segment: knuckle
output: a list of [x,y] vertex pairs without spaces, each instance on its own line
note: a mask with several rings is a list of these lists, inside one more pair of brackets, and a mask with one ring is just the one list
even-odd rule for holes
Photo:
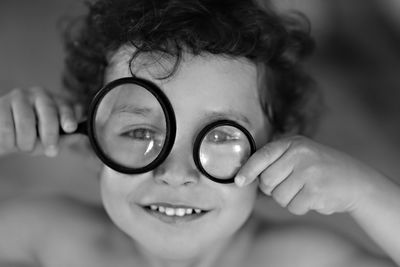
[[272,196],[274,199],[280,206],[285,207],[287,206],[288,202],[286,198],[286,196],[285,191],[280,188],[276,188],[276,189],[272,191]]
[[300,135],[297,135],[293,136],[289,138],[289,142],[292,146],[296,147],[297,145],[301,145],[305,143],[306,142],[306,138]]
[[304,189],[306,193],[310,199],[313,198],[318,198],[321,194],[321,186],[317,183],[312,183],[304,186]]
[[270,148],[267,146],[265,146],[260,149],[260,150],[262,157],[266,158],[270,158],[272,156],[272,152]]
[[307,145],[307,143],[301,142],[297,142],[299,143],[295,143],[293,147],[294,150],[297,155],[312,155],[313,153],[313,152],[312,148]]
[[20,140],[22,141],[18,141],[18,146],[21,151],[26,152],[31,152],[33,150],[34,146],[34,140]]
[[73,110],[70,106],[64,105],[63,106],[59,106],[59,111],[61,116],[64,118],[72,119],[74,114]]
[[11,98],[16,99],[21,99],[24,95],[24,91],[23,93],[22,89],[18,88],[14,89],[10,92],[10,94]]
[[314,151],[310,145],[308,140],[305,137],[301,136],[296,136],[292,138],[290,142],[291,143],[291,147],[296,154],[309,154],[314,152]]
[[52,130],[47,130],[47,131],[43,133],[45,134],[43,134],[45,139],[47,140],[45,141],[52,142],[57,139],[58,135],[58,133],[56,131]]
[[41,135],[41,138],[44,144],[48,145],[52,145],[56,143],[54,142],[57,142],[58,136],[58,129],[48,128],[44,130]]
[[268,186],[270,183],[271,185],[271,177],[269,173],[265,170],[260,174],[260,183],[265,184],[263,185]]
[[41,115],[39,115],[40,131],[42,136],[51,137],[58,135],[59,120],[57,117],[53,112],[49,111],[42,111],[45,112]]
[[312,164],[305,167],[304,172],[305,180],[309,181],[310,182],[314,185],[316,185],[319,181],[321,178],[319,177],[323,177],[323,170],[319,165],[315,164]]
[[28,133],[20,137],[17,137],[17,143],[18,147],[21,151],[28,152],[32,151],[34,147],[36,139],[36,136],[33,134],[29,134],[28,135],[29,131],[21,131],[24,133]]

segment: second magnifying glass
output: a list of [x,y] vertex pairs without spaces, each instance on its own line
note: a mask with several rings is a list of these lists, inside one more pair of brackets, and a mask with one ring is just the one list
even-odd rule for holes
[[210,179],[219,183],[234,183],[234,177],[238,171],[248,159],[255,151],[256,147],[254,140],[249,132],[242,126],[236,122],[231,120],[219,120],[207,125],[198,135],[194,145],[193,157],[199,170]]

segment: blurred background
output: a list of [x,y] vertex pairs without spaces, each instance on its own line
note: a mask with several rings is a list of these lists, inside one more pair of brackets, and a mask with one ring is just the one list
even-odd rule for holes
[[[307,65],[318,81],[325,100],[323,117],[314,138],[322,143],[335,147],[363,160],[400,182],[400,104],[400,15],[400,0],[276,0],[269,3],[283,12],[290,10],[299,10],[307,15],[312,25],[312,33],[317,43],[317,52]],[[61,90],[61,75],[63,63],[63,52],[60,28],[64,19],[82,14],[86,11],[81,0],[0,0],[0,94],[2,95],[14,88],[27,88],[36,84],[55,91]],[[93,203],[100,203],[99,190],[96,177],[98,170],[96,159],[87,154],[78,153],[79,147],[63,149],[58,157],[51,158],[14,155],[0,158],[0,199],[34,193],[57,193],[66,194]],[[368,248],[380,251],[346,215],[322,216],[312,213],[302,217],[296,217],[281,209],[269,199],[260,199],[257,209],[270,220],[299,220],[326,225],[359,241]]]

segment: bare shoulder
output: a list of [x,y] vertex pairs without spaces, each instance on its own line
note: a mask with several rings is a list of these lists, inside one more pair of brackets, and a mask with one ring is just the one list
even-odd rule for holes
[[304,224],[282,224],[276,225],[266,224],[261,221],[258,224],[254,253],[253,257],[257,262],[256,266],[293,266],[293,262],[299,267],[305,266],[309,267],[316,266],[379,266],[395,266],[390,260],[381,258],[370,254],[361,248],[354,242],[342,235],[331,230],[320,227]]
[[5,201],[0,204],[0,234],[1,238],[0,243],[0,261],[22,262],[31,263],[32,258],[40,258],[44,252],[54,254],[54,249],[64,249],[68,248],[70,250],[83,242],[94,242],[95,239],[103,236],[109,226],[109,221],[102,208],[90,205],[71,198],[58,196],[25,197]]
[[54,229],[53,225],[69,227],[73,223],[73,228],[79,230],[78,224],[83,226],[87,225],[91,225],[91,228],[98,226],[103,225],[106,215],[101,206],[92,205],[66,196],[52,195],[46,196],[33,196],[21,197],[5,201],[0,204],[0,214],[12,222],[19,224],[23,229],[24,224],[29,224],[30,228],[34,227],[37,231],[40,228],[45,228],[47,232]]

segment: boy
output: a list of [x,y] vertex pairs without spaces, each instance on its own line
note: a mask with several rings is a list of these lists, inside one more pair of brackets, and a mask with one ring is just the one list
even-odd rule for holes
[[[62,198],[17,200],[3,203],[0,209],[0,259],[6,263],[46,266],[292,266],[294,262],[298,266],[394,266],[391,260],[399,263],[400,188],[386,178],[355,160],[303,137],[282,136],[306,132],[309,116],[304,107],[312,92],[311,80],[300,70],[299,59],[309,52],[311,44],[308,35],[294,24],[279,17],[270,10],[264,11],[252,1],[195,1],[101,0],[90,6],[90,11],[77,35],[70,35],[67,43],[66,86],[78,102],[86,107],[100,87],[108,88],[117,81],[127,78],[139,79],[154,84],[169,101],[176,118],[175,140],[163,160],[149,170],[135,173],[120,171],[119,154],[134,148],[120,160],[136,161],[133,155],[146,143],[145,155],[157,148],[158,132],[167,126],[155,127],[152,122],[159,120],[155,106],[131,109],[134,102],[144,105],[148,95],[132,95],[124,91],[104,104],[111,114],[106,116],[100,105],[93,121],[90,117],[92,109],[86,109],[90,122],[103,123],[91,136],[109,144],[110,139],[96,134],[98,130],[127,144],[109,152],[116,153],[114,166],[105,159],[100,176],[100,186],[104,208],[85,205],[76,201]],[[77,127],[77,119],[71,107],[64,101],[54,98],[38,87],[24,93],[16,90],[1,99],[0,112],[2,155],[19,150],[28,152],[43,147],[46,155],[56,155],[60,124],[65,132],[74,132]],[[327,215],[335,212],[348,212],[387,253],[388,260],[370,255],[344,239],[322,231],[303,227],[271,225],[251,215],[255,198],[259,192],[270,195],[280,204],[296,214],[303,214],[312,209]],[[240,167],[234,177],[235,183],[224,183],[209,179],[207,171],[201,170],[195,159],[195,141],[205,127],[219,120],[229,120],[240,128],[218,128],[205,137],[206,143],[212,145],[211,154],[219,154],[243,136],[239,129],[249,132],[249,138],[254,138],[256,150]],[[240,153],[242,147],[234,147],[233,151]],[[160,146],[168,142],[161,138]],[[204,153],[200,160],[207,161]]]

